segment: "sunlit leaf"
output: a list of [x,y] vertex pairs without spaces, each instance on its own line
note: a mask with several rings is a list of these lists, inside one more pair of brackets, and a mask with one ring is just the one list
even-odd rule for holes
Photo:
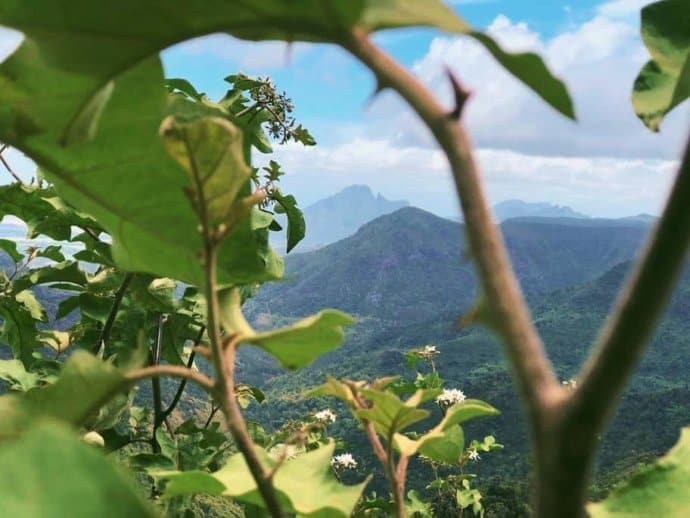
[[587,505],[587,510],[592,518],[639,518],[651,516],[674,518],[684,518],[690,515],[690,500],[687,495],[690,484],[690,428],[684,428],[676,445],[663,457],[653,465],[643,468],[628,481],[619,486],[605,501]]
[[[305,517],[349,517],[367,482],[352,486],[346,486],[339,483],[333,474],[331,467],[331,459],[336,445],[332,442],[327,445],[284,462],[277,471],[272,479],[287,512],[295,513]],[[159,472],[156,476],[167,480],[165,495],[169,497],[180,495],[202,493],[226,495],[244,503],[249,503],[263,507],[263,502],[259,494],[254,480],[242,456],[238,454],[230,458],[224,467],[214,473],[207,473],[198,471],[176,472]],[[276,463],[263,449],[257,449],[260,458],[266,468],[271,469]]]
[[433,429],[416,439],[411,439],[401,434],[395,436],[396,447],[405,455],[411,456],[418,452],[423,454],[439,462],[454,464],[458,459],[464,448],[464,437],[458,425],[478,417],[498,415],[498,411],[490,405],[482,401],[476,400],[466,400],[448,408],[444,417]]
[[346,314],[335,310],[324,310],[316,314],[301,320],[289,326],[266,332],[258,333],[244,337],[244,342],[253,344],[265,350],[275,357],[283,366],[289,369],[295,369],[304,367],[308,365],[321,355],[338,347],[344,339],[343,327],[353,324],[352,318]]
[[641,35],[652,59],[645,64],[635,82],[632,97],[633,106],[637,115],[647,127],[657,132],[664,116],[675,107],[690,96],[690,9],[686,0],[664,0],[648,5],[642,9]]

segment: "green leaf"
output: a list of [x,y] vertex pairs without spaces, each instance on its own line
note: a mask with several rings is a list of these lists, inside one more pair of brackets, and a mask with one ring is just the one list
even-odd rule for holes
[[[335,442],[296,457],[283,463],[276,472],[273,479],[274,485],[287,512],[314,518],[341,517],[345,518],[350,516],[367,482],[352,486],[344,486],[337,481],[331,469],[331,460],[335,447]],[[168,481],[165,491],[165,497],[203,493],[229,496],[238,501],[263,507],[263,502],[254,481],[242,455],[238,454],[230,458],[225,466],[215,473],[207,473],[199,471],[175,472],[162,471],[154,475]],[[262,462],[267,469],[272,469],[276,463],[263,449],[256,448]]]
[[411,456],[418,452],[423,454],[439,462],[455,464],[464,449],[464,439],[462,432],[458,433],[459,425],[475,418],[480,417],[498,415],[498,411],[490,405],[482,401],[470,399],[456,404],[450,407],[439,424],[416,440],[411,439],[401,434],[395,436],[396,447],[406,456]]
[[34,360],[32,355],[33,351],[39,344],[36,340],[36,323],[43,320],[44,314],[42,308],[31,292],[27,290],[14,296],[0,296],[0,315],[3,321],[0,327],[0,341],[10,346],[15,357],[19,357],[26,367],[30,366]]
[[173,117],[169,117],[162,123],[160,132],[168,152],[183,168],[189,176],[193,203],[202,221],[206,219],[212,228],[229,220],[231,211],[241,189],[250,176],[251,169],[244,159],[242,137],[242,132],[228,120],[218,117],[206,117],[184,124],[177,123]]
[[587,506],[587,510],[592,518],[629,518],[655,516],[673,518],[682,518],[690,516],[690,500],[687,495],[690,484],[690,426],[681,430],[680,439],[670,451],[653,465],[644,468],[619,487],[603,502],[591,503]]
[[397,396],[390,392],[376,390],[364,387],[360,392],[373,404],[372,408],[356,410],[355,413],[358,418],[369,421],[373,424],[377,432],[386,438],[430,416],[430,411],[416,408],[419,404],[430,397],[434,397],[439,391],[427,391],[419,390],[405,402],[401,401]]
[[652,58],[644,65],[634,83],[632,101],[635,113],[651,131],[658,131],[664,116],[675,107],[690,96],[690,11],[686,0],[664,0],[648,5],[642,9],[641,20],[641,33],[643,41]]
[[[68,284],[72,284],[75,288],[84,287],[87,283],[86,274],[79,268],[79,264],[75,261],[69,261],[58,263],[43,267],[30,270],[29,272],[15,281],[14,286],[16,290],[22,290],[36,285],[57,283]],[[62,286],[63,290],[66,287]]]
[[100,117],[114,90],[114,81],[109,81],[92,96],[90,98],[84,107],[79,110],[73,119],[65,129],[60,141],[64,145],[70,145],[86,141],[93,139],[96,133]]
[[302,368],[308,365],[321,355],[335,349],[342,343],[344,336],[343,326],[347,326],[353,324],[353,319],[345,313],[335,310],[324,310],[316,314],[301,320],[287,327],[243,337],[243,342],[252,344],[265,350],[275,357],[283,367],[290,369]]
[[11,390],[15,390],[25,392],[32,388],[36,387],[39,383],[40,377],[35,373],[27,371],[23,363],[20,360],[13,359],[9,360],[0,360],[0,379],[6,381],[9,385]]
[[37,257],[44,257],[52,260],[56,262],[64,262],[66,257],[62,254],[60,245],[50,245],[37,252]]
[[273,198],[279,203],[282,210],[286,215],[288,223],[287,230],[287,244],[286,253],[288,253],[304,238],[306,231],[306,225],[304,216],[302,212],[297,206],[297,201],[293,195],[285,196],[277,190],[272,193]]
[[571,119],[576,118],[572,100],[564,83],[551,74],[541,58],[536,54],[531,52],[521,53],[509,53],[502,50],[498,44],[485,33],[472,31],[467,34],[483,45],[504,68],[530,88],[548,104],[565,116]]
[[17,245],[15,241],[7,239],[0,239],[0,249],[4,251],[15,263],[19,263],[25,256],[17,250]]
[[0,422],[0,440],[19,435],[32,425],[37,418],[48,417],[76,426],[82,425],[95,415],[103,405],[129,385],[128,381],[118,369],[83,351],[76,351],[68,360],[57,382],[53,385],[33,389],[23,394],[13,394],[0,397],[0,414],[3,418]]
[[3,515],[24,518],[52,518],[97,516],[114,518],[124,516],[135,518],[153,517],[157,515],[147,502],[139,488],[129,479],[97,449],[76,438],[71,431],[54,423],[45,423],[33,429],[22,438],[0,446],[0,463],[4,466],[12,466],[11,470],[4,469],[0,474],[0,499]]

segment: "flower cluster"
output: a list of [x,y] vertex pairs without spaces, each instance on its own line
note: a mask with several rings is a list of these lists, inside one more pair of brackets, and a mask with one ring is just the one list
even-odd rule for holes
[[357,463],[352,454],[348,453],[343,453],[332,458],[331,461],[332,466],[336,469],[354,469],[357,467]]
[[481,458],[476,449],[471,449],[468,455],[468,458],[473,461],[477,461]]
[[322,423],[334,423],[336,420],[336,414],[329,409],[326,409],[321,411],[317,412],[313,415],[314,419]]
[[460,403],[466,401],[466,396],[461,390],[457,389],[444,389],[440,395],[436,397],[436,402],[443,405],[452,405],[456,403]]

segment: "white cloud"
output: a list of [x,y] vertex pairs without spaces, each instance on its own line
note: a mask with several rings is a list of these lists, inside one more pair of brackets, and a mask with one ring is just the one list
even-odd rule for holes
[[598,7],[597,11],[600,15],[610,17],[620,17],[637,16],[642,7],[650,3],[653,0],[613,0],[603,4]]
[[[444,68],[448,65],[474,93],[466,109],[465,119],[476,142],[482,147],[505,148],[533,154],[618,156],[676,158],[689,121],[687,104],[671,114],[664,123],[661,135],[655,135],[646,130],[634,115],[630,103],[630,94],[633,82],[640,68],[648,58],[640,39],[637,23],[606,13],[623,14],[633,7],[632,2],[619,0],[602,6],[593,18],[553,37],[545,38],[521,22],[514,22],[502,15],[497,17],[487,30],[509,51],[535,50],[542,55],[557,75],[565,80],[573,97],[578,117],[577,124],[569,121],[544,104],[535,94],[501,68],[483,47],[468,38],[441,36],[432,41],[426,55],[414,65],[413,71],[450,106],[451,94]],[[377,134],[381,134],[382,128],[396,128],[391,132],[400,145],[432,145],[429,136],[406,107],[395,96],[385,95],[374,105],[370,113]]]
[[[674,161],[655,159],[618,159],[602,157],[568,157],[532,155],[507,150],[486,148],[478,150],[477,154],[492,203],[511,198],[518,198],[528,201],[546,201],[566,205],[595,216],[613,217],[643,213],[658,213],[676,165]],[[457,213],[457,204],[446,160],[441,151],[428,147],[399,145],[388,140],[356,138],[349,142],[329,147],[305,148],[298,145],[287,145],[277,149],[276,156],[288,173],[284,179],[285,189],[302,194],[299,201],[305,205],[354,183],[364,183],[388,197],[407,199],[414,204],[440,214],[449,216]]]

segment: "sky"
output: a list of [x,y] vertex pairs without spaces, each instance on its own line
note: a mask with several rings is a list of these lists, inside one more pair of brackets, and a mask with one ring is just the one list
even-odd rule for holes
[[[649,0],[452,0],[447,3],[475,27],[486,30],[509,51],[537,50],[555,73],[566,82],[574,100],[578,122],[569,121],[544,104],[521,83],[502,70],[484,50],[469,39],[425,29],[403,29],[381,32],[373,39],[407,67],[450,107],[450,92],[444,70],[448,66],[473,93],[462,118],[472,136],[492,204],[508,199],[551,202],[599,217],[617,217],[645,213],[658,214],[668,189],[690,121],[690,109],[687,102],[666,119],[659,134],[651,134],[636,118],[630,105],[630,91],[635,76],[648,57],[639,37],[639,10]],[[390,199],[402,199],[443,216],[457,216],[458,208],[445,158],[412,112],[390,91],[371,98],[374,82],[370,73],[342,50],[331,45],[242,42],[224,35],[211,35],[174,46],[162,54],[167,77],[185,77],[212,98],[221,98],[227,87],[222,78],[239,71],[252,75],[269,76],[295,101],[297,119],[309,129],[319,143],[315,148],[292,144],[277,146],[274,155],[255,155],[256,165],[277,158],[287,173],[282,182],[284,191],[295,194],[303,207],[352,184],[366,184]],[[7,55],[22,36],[1,31],[0,59]],[[33,172],[33,165],[14,151],[7,156],[25,177]]]

